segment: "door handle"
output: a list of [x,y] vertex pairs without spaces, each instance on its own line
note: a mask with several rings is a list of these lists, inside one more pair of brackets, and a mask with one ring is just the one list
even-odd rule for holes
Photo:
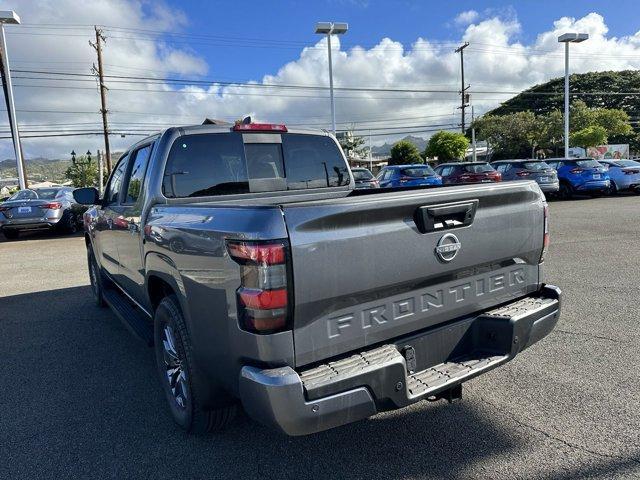
[[414,214],[414,220],[420,232],[425,233],[467,226],[473,223],[478,204],[478,199],[470,201],[418,207]]

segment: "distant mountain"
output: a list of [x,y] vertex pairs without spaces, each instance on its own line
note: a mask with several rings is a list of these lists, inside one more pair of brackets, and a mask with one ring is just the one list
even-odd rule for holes
[[[25,160],[27,175],[30,181],[42,181],[63,182],[66,180],[64,174],[71,163],[71,159],[51,159],[40,157]],[[0,162],[0,178],[13,177],[17,177],[17,172],[15,159],[5,159]]]
[[[386,143],[380,146],[372,146],[372,155],[380,157],[388,157],[390,154],[391,148],[396,142],[391,143]],[[407,141],[408,141],[414,144],[418,148],[421,153],[426,149],[427,140],[421,137],[411,136],[413,135],[409,135],[401,139]]]

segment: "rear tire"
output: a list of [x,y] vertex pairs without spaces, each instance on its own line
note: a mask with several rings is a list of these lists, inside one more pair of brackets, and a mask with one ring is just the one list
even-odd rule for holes
[[2,232],[7,240],[13,240],[18,239],[19,235],[19,230],[13,230],[7,229],[2,231]]
[[202,433],[220,431],[235,418],[236,406],[232,405],[209,409],[203,406],[202,400],[206,395],[206,384],[194,360],[191,343],[184,319],[176,295],[169,295],[162,300],[156,310],[154,318],[154,345],[156,356],[156,363],[162,387],[174,420],[181,428],[190,433]]
[[570,184],[565,183],[561,183],[560,185],[559,194],[560,198],[564,200],[569,200],[573,198],[573,189]]

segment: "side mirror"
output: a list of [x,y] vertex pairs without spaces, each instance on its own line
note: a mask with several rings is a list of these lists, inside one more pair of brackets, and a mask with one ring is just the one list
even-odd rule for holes
[[76,202],[83,205],[95,205],[100,203],[99,193],[97,189],[93,187],[87,187],[85,188],[79,188],[73,191],[73,196]]

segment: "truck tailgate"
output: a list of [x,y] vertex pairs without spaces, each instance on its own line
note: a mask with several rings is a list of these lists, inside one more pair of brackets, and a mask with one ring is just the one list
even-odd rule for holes
[[501,184],[474,185],[384,193],[281,205],[290,237],[295,303],[293,328],[296,365],[301,366],[380,342],[494,306],[537,290],[539,282],[539,260],[543,246],[544,198],[534,182],[513,182]]

